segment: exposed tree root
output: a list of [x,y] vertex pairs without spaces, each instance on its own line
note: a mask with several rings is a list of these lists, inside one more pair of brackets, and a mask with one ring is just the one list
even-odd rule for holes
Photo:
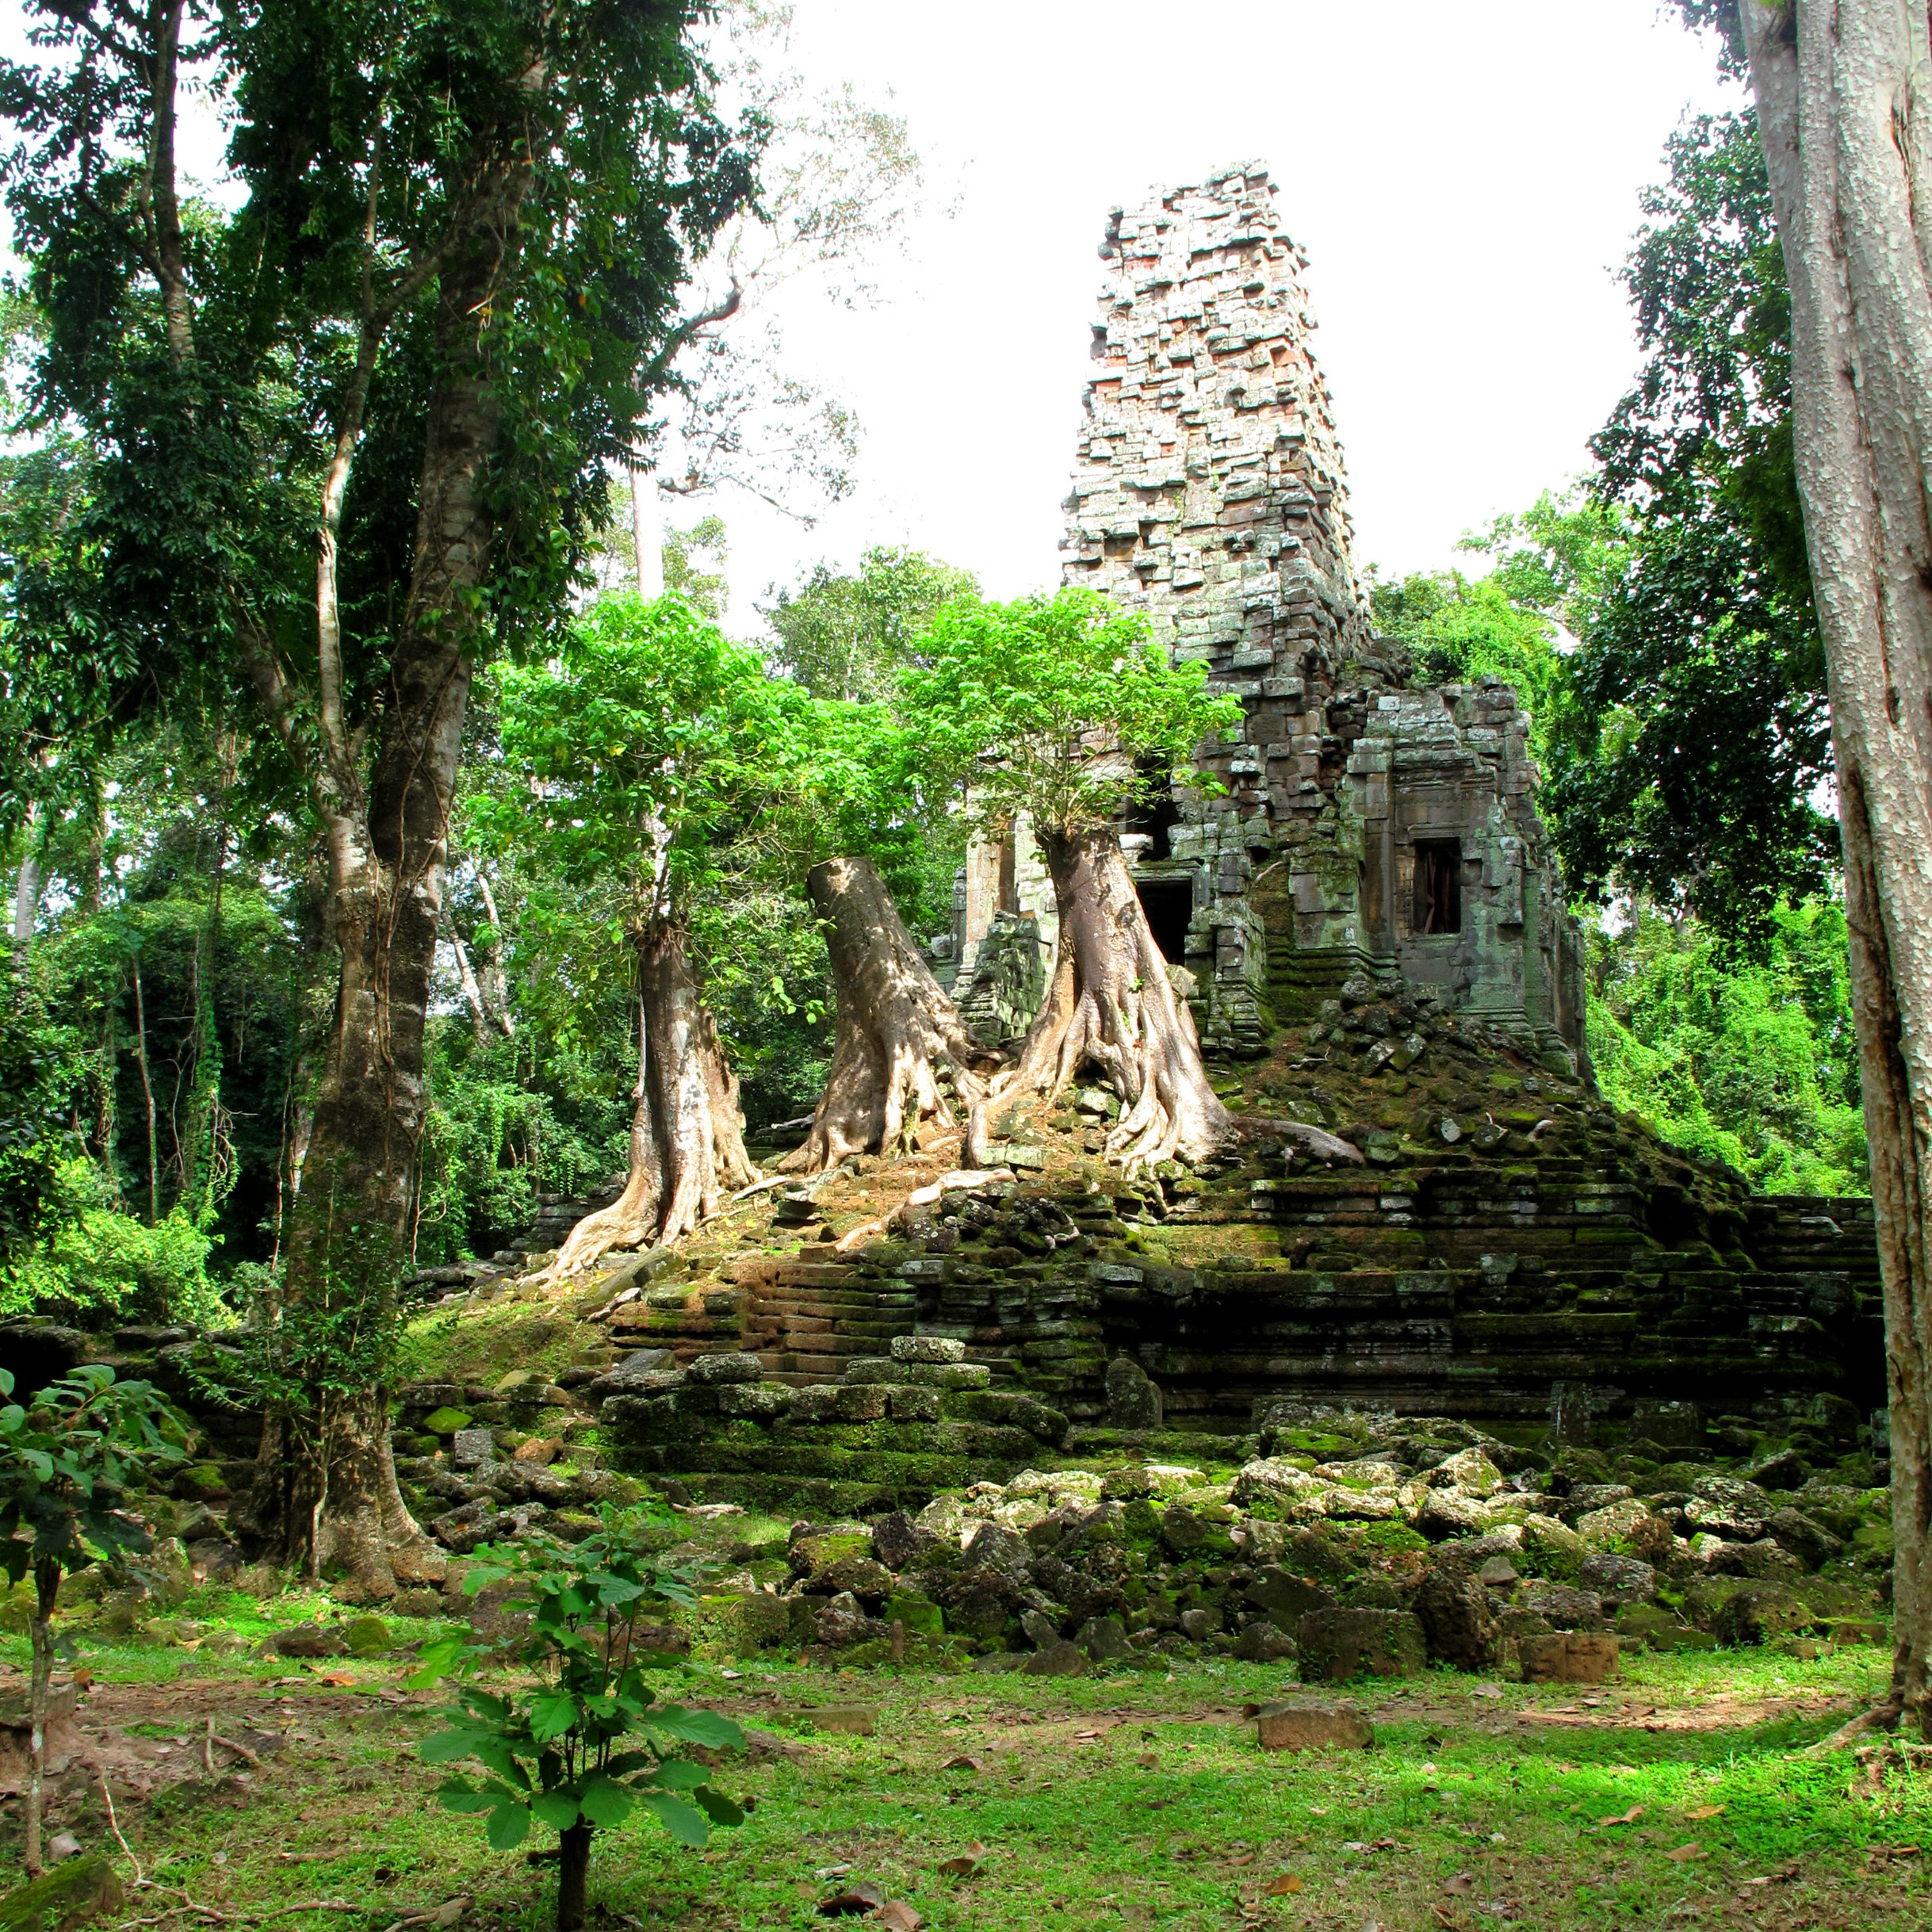
[[549,1274],[555,1280],[581,1272],[611,1248],[639,1248],[672,1242],[718,1211],[722,1196],[760,1180],[744,1150],[737,1080],[728,1065],[688,955],[687,935],[679,923],[654,920],[637,939],[637,948],[642,990],[642,1040],[626,1185],[616,1201],[581,1220],[566,1238]]
[[1364,1164],[1365,1156],[1354,1144],[1320,1127],[1289,1119],[1236,1116],[1236,1125],[1243,1138],[1264,1135],[1278,1136],[1313,1157],[1329,1163]]
[[1108,1136],[1106,1153],[1130,1172],[1172,1159],[1204,1160],[1230,1135],[1234,1122],[1208,1085],[1192,1018],[1153,939],[1113,831],[1103,828],[1070,838],[1046,832],[1043,840],[1056,893],[1061,935],[1048,995],[1011,1073],[1000,1076],[974,1114],[966,1157],[974,1166],[992,1165],[990,1117],[999,1104],[1043,1097],[1049,1104],[1087,1064],[1094,1066],[1123,1102],[1122,1115]]
[[812,868],[807,889],[824,929],[836,990],[836,1040],[832,1068],[806,1141],[779,1164],[786,1173],[824,1172],[851,1153],[903,1153],[917,1150],[927,1129],[950,1130],[961,1124],[942,1088],[941,1074],[949,1075],[958,1103],[968,1112],[985,1092],[985,1069],[998,1060],[973,1039],[902,920],[871,860],[839,857]]

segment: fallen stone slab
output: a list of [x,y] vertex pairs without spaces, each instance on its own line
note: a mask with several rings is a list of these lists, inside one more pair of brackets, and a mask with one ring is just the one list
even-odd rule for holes
[[1298,1750],[1339,1748],[1369,1748],[1375,1740],[1372,1725],[1360,1712],[1346,1705],[1297,1702],[1264,1705],[1256,1719],[1259,1746],[1266,1750]]
[[1571,1632],[1525,1636],[1518,1639],[1518,1651],[1525,1682],[1601,1684],[1616,1677],[1620,1646],[1617,1637],[1608,1635]]
[[782,1706],[779,1715],[787,1722],[799,1723],[809,1720],[817,1731],[870,1737],[876,1734],[878,1707],[870,1704],[838,1704],[818,1706]]
[[1337,1607],[1308,1613],[1298,1620],[1295,1636],[1303,1681],[1342,1681],[1362,1674],[1390,1677],[1418,1674],[1426,1667],[1426,1644],[1422,1625],[1416,1616],[1406,1611]]

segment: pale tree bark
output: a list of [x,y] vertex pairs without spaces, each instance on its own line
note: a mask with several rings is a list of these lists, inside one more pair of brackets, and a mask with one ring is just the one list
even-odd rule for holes
[[1111,827],[1069,834],[1045,831],[1041,840],[1055,891],[1060,936],[1046,998],[1011,1073],[997,1077],[988,1100],[975,1111],[969,1156],[978,1165],[989,1158],[989,1115],[1003,1105],[1039,1099],[1049,1104],[1086,1065],[1095,1068],[1121,1100],[1123,1112],[1106,1140],[1106,1155],[1130,1171],[1173,1159],[1204,1160],[1228,1139],[1234,1123],[1209,1086],[1191,1012],[1177,992],[1150,929]]
[[1792,300],[1793,433],[1815,600],[1826,652],[1841,815],[1853,992],[1885,1306],[1894,1528],[1895,1678],[1890,1711],[1931,1735],[1932,1584],[1926,1545],[1932,1513],[1932,1444],[1928,1439],[1928,1371],[1932,1368],[1932,533],[1926,486],[1932,454],[1932,57],[1923,0],[1809,0],[1776,7],[1743,0],[1740,12]]
[[22,855],[16,879],[12,924],[17,967],[24,973],[37,921],[41,888],[41,855],[40,836],[43,809],[37,801],[29,806],[24,829]]
[[[875,867],[869,859],[847,857],[823,862],[809,872],[806,888],[826,937],[836,989],[835,1048],[832,1067],[806,1142],[780,1164],[786,1170],[820,1173],[853,1153],[901,1153],[916,1150],[922,1137],[961,1129],[985,1092],[985,1070],[997,1060],[972,1038],[899,914]],[[950,1080],[958,1111],[943,1089],[942,1075]]]
[[583,1271],[609,1249],[660,1245],[675,1241],[718,1211],[724,1195],[759,1178],[744,1150],[738,1082],[729,1066],[690,954],[683,923],[669,917],[649,920],[635,939],[641,989],[641,1042],[626,1184],[617,1202],[580,1222],[560,1248],[552,1272],[559,1278]]
[[480,977],[482,996],[492,1023],[507,1039],[515,1036],[515,1017],[511,1011],[504,964],[503,923],[487,873],[480,866],[476,870],[476,882],[484,905],[492,937],[488,946],[483,949],[483,970]]
[[664,523],[655,478],[650,472],[641,467],[632,472],[630,482],[634,565],[638,591],[642,598],[654,600],[664,594],[665,587],[663,564]]
[[490,1022],[481,990],[467,949],[460,934],[452,927],[448,939],[458,970],[459,981],[465,1003],[471,1012],[472,1036],[480,1049],[489,1044]]

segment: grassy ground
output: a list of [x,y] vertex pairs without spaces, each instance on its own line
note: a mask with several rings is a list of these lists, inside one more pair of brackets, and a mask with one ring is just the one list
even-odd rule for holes
[[[680,1696],[729,1711],[764,1735],[749,1761],[720,1771],[719,1785],[756,1803],[748,1823],[695,1854],[639,1824],[599,1838],[591,1886],[605,1922],[716,1927],[822,1925],[817,1906],[842,1885],[869,1880],[936,1927],[993,1932],[1084,1925],[1422,1929],[1711,1926],[1773,1928],[1932,1926],[1932,1783],[1895,1758],[1803,1750],[1876,1690],[1888,1660],[1873,1650],[1802,1662],[1763,1652],[1632,1658],[1623,1682],[1595,1692],[1503,1685],[1442,1673],[1349,1693],[1375,1720],[1372,1751],[1261,1754],[1241,1705],[1300,1692],[1279,1666],[1203,1664],[1174,1674],[1065,1680],[694,1666]],[[389,1659],[299,1666],[155,1647],[90,1649],[94,1734],[189,1754],[191,1776],[119,1804],[121,1827],[151,1885],[128,1892],[128,1922],[186,1926],[262,1919],[377,1932],[458,1899],[466,1932],[547,1923],[548,1869],[485,1848],[476,1822],[443,1813],[413,1746],[431,1726],[430,1694],[402,1689],[407,1666]],[[837,1735],[784,1711],[832,1701],[877,1704],[875,1735]],[[201,1740],[213,1731],[257,1741],[258,1772],[201,1768]],[[88,1850],[113,1850],[98,1792],[67,1821]]]

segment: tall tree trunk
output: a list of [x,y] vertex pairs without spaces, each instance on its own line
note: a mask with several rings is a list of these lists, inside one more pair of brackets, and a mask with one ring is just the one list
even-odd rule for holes
[[27,973],[29,958],[37,920],[42,882],[42,842],[44,809],[37,801],[29,805],[22,832],[21,858],[16,879],[12,924],[15,971],[24,981]]
[[[807,876],[807,889],[826,938],[836,989],[835,1049],[832,1066],[807,1141],[780,1164],[787,1170],[822,1173],[851,1153],[901,1153],[916,1146],[923,1127],[945,1131],[961,1124],[985,1092],[983,1069],[993,1058],[970,1035],[900,916],[873,862],[846,856],[821,863]],[[961,1109],[957,1118],[941,1087],[941,1072],[949,1075]]]
[[481,989],[461,935],[451,926],[449,941],[458,969],[459,980],[465,1003],[471,1011],[472,1036],[479,1049],[488,1046],[490,1033],[489,1019]]
[[479,866],[476,873],[476,884],[484,901],[492,935],[489,944],[482,951],[483,971],[480,978],[481,993],[492,1023],[507,1039],[515,1036],[515,1021],[510,1003],[504,962],[503,923],[487,874]]
[[1932,456],[1932,59],[1926,6],[1895,0],[1808,0],[1777,8],[1745,0],[1739,8],[1792,300],[1793,427],[1814,594],[1827,658],[1842,824],[1853,993],[1885,1306],[1894,1529],[1895,1708],[1922,1735],[1932,1735],[1932,1585],[1926,1547],[1932,1507],[1928,1375],[1932,1372],[1932,533],[1926,484]]
[[159,1223],[159,1173],[156,1110],[147,1046],[143,988],[138,954],[131,962],[136,1019],[136,1056],[143,1096],[145,1116],[149,1224]]
[[[349,1593],[373,1601],[444,1573],[445,1557],[409,1516],[393,1473],[387,1389],[400,1276],[407,1267],[415,1163],[425,1115],[424,1035],[462,726],[472,673],[471,641],[495,530],[487,486],[501,420],[486,368],[484,337],[495,285],[514,248],[529,163],[522,159],[499,164],[472,193],[472,219],[462,248],[442,274],[436,318],[440,377],[429,401],[411,579],[392,654],[380,740],[365,795],[339,751],[321,799],[330,863],[330,910],[341,959],[337,1000],[299,1189],[293,1206],[284,1287],[271,1320],[292,1396],[267,1417],[250,1514],[270,1555],[311,1574],[341,1576]],[[335,530],[348,469],[345,442],[326,495],[316,597],[325,654],[340,652],[333,591]],[[324,691],[324,736],[344,745],[340,720]]]
[[642,1016],[640,1066],[626,1187],[617,1202],[578,1222],[560,1249],[553,1272],[559,1278],[584,1269],[610,1248],[643,1246],[675,1241],[717,1211],[721,1192],[750,1184],[758,1177],[744,1150],[737,1080],[729,1066],[689,955],[687,935],[678,920],[664,917],[649,921],[636,938]]
[[35,1597],[30,1609],[29,1761],[25,1821],[24,1865],[29,1879],[40,1877],[42,1869],[43,1793],[47,1716],[54,1655],[51,1624],[60,1578],[59,1565],[52,1559],[42,1559],[32,1566]]
[[634,568],[640,595],[652,600],[664,595],[665,587],[663,562],[664,522],[655,478],[651,472],[641,467],[631,472],[631,498]]
[[1050,1103],[1087,1063],[1096,1066],[1122,1101],[1122,1115],[1108,1137],[1107,1155],[1130,1170],[1175,1158],[1204,1159],[1230,1136],[1234,1122],[1208,1085],[1192,1015],[1173,984],[1111,828],[1104,828],[1070,836],[1046,830],[1041,839],[1055,891],[1060,934],[1049,993],[1012,1073],[997,1079],[989,1100],[976,1111],[970,1150],[976,1161],[987,1158],[988,1115],[997,1103],[1043,1096]]

